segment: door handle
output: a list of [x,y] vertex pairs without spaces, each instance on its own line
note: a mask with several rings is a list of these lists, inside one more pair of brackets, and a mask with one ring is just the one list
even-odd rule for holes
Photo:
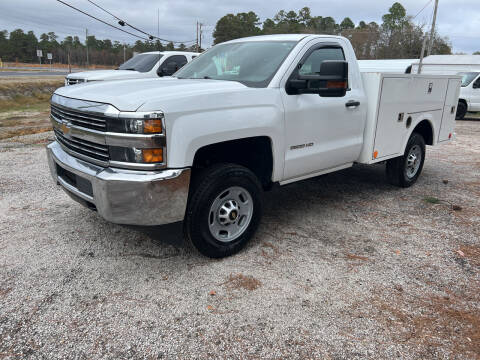
[[360,102],[358,101],[351,100],[349,101],[344,105],[348,108],[355,108],[359,106],[360,104]]

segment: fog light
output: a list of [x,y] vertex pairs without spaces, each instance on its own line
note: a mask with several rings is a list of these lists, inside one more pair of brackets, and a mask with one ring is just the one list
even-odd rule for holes
[[159,163],[163,162],[163,148],[157,148],[153,149],[142,149],[143,158],[143,162],[148,163]]

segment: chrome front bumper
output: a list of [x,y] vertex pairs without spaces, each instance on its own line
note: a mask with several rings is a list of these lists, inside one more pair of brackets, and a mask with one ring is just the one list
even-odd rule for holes
[[190,179],[190,169],[181,169],[157,171],[139,171],[101,167],[74,157],[65,152],[56,141],[47,146],[48,161],[52,177],[73,199],[90,208],[97,210],[100,215],[108,221],[121,224],[144,225],[160,225],[183,220],[186,208]]

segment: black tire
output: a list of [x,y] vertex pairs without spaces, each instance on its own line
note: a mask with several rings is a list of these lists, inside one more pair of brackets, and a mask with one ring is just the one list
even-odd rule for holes
[[462,120],[465,116],[467,112],[467,105],[462,101],[458,103],[457,107],[456,116],[456,120]]
[[[403,156],[387,160],[386,173],[388,182],[393,185],[406,188],[414,184],[417,180],[423,168],[425,157],[425,140],[419,133],[413,132],[408,142]],[[415,163],[415,167],[409,167],[409,155],[412,149],[416,150],[420,150],[421,154],[417,168],[416,169],[417,163]],[[413,172],[412,168],[417,170]]]
[[[247,243],[254,234],[260,222],[263,208],[263,190],[257,177],[247,168],[232,164],[217,164],[198,173],[192,184],[184,224],[185,236],[189,244],[196,248],[202,254],[211,258],[220,258],[232,255],[240,251]],[[220,241],[215,238],[210,228],[212,222],[211,208],[216,200],[225,192],[233,187],[245,189],[253,202],[253,210],[249,222],[238,236],[230,241]],[[238,224],[242,220],[238,217]]]

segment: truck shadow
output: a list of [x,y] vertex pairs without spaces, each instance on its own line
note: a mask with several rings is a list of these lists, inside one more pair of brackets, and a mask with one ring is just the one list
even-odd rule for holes
[[[375,166],[357,165],[348,169],[286,185],[265,193],[265,205],[264,212],[265,218],[288,218],[290,214],[297,214],[302,211],[309,211],[312,205],[324,204],[323,212],[328,213],[330,206],[341,206],[352,197],[359,196],[370,199],[381,196],[387,192],[396,191],[396,189],[387,183],[384,175],[385,165],[380,164]],[[183,235],[183,221],[171,224],[159,226],[123,226],[129,229],[139,232],[147,237],[155,244],[161,246],[172,246],[180,250],[186,247]],[[318,217],[323,215],[319,212]]]

